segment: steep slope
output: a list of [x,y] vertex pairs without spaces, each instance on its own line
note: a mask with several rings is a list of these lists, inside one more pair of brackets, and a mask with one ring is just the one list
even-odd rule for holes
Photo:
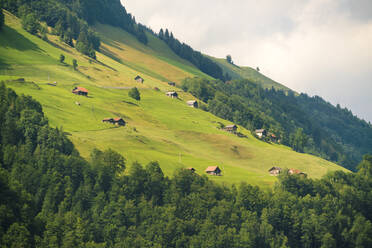
[[287,87],[267,77],[258,71],[250,67],[241,67],[237,65],[228,63],[225,59],[210,57],[213,60],[220,65],[220,66],[223,70],[224,74],[229,74],[232,79],[247,79],[252,82],[256,83],[260,85],[264,88],[270,89],[273,87],[277,90],[282,90],[287,91],[291,90]]
[[[188,107],[184,102],[195,98],[185,92],[179,92],[179,99],[172,99],[165,96],[164,91],[178,89],[166,84],[170,80],[178,82],[188,76],[204,75],[194,67],[176,56],[156,38],[150,38],[148,47],[140,44],[134,37],[122,30],[99,24],[94,27],[102,38],[102,52],[97,52],[97,62],[80,54],[70,47],[60,42],[58,38],[50,35],[49,43],[29,34],[22,29],[18,19],[6,12],[6,28],[0,36],[0,80],[12,80],[25,77],[26,82],[7,81],[7,85],[20,93],[28,94],[40,101],[52,126],[63,127],[84,157],[88,157],[93,147],[101,149],[112,148],[125,156],[130,164],[135,161],[143,163],[154,160],[158,161],[167,175],[171,175],[176,168],[194,167],[202,175],[206,166],[217,165],[223,169],[223,177],[212,177],[217,181],[232,183],[244,181],[263,186],[272,185],[276,178],[268,176],[267,170],[273,166],[300,169],[316,179],[329,171],[343,168],[332,163],[310,155],[297,153],[284,146],[265,143],[255,139],[244,127],[238,130],[248,138],[241,138],[217,129],[219,122],[228,124],[228,122],[201,110]],[[120,116],[127,120],[127,126],[118,128],[101,122],[102,118]],[[71,93],[71,89],[77,85],[85,87],[89,90],[89,97],[76,96]],[[135,86],[141,90],[141,101],[135,101],[127,96],[128,89]],[[132,79],[137,75],[141,75],[145,80],[145,84],[139,84]],[[70,66],[72,59],[76,59],[79,66],[77,72]],[[58,61],[60,54],[66,55],[66,65]],[[51,86],[46,83],[57,81],[57,86]],[[154,87],[161,89],[156,91]]]

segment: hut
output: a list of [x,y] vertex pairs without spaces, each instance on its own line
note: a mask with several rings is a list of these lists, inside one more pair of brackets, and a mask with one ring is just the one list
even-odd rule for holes
[[175,82],[168,82],[168,85],[172,86],[176,86]]
[[198,102],[195,100],[189,100],[191,101],[187,101],[188,106],[195,108],[198,108]]
[[278,138],[275,134],[271,133],[269,135],[271,142],[273,142],[277,143],[278,142]]
[[102,122],[107,123],[116,124],[114,125],[121,126],[125,126],[126,124],[126,123],[122,118],[118,117],[116,118],[104,118],[102,121]]
[[298,175],[302,176],[307,177],[307,174],[303,172],[299,171],[301,170],[291,168],[291,169],[288,170],[288,174],[293,175]]
[[223,128],[225,131],[233,133],[236,133],[237,129],[237,127],[234,123],[234,125],[228,125]]
[[260,138],[266,137],[267,131],[264,129],[257,129],[256,131],[255,129],[255,134]]
[[205,170],[207,174],[211,175],[220,176],[222,171],[220,169],[218,166],[210,166]]
[[144,79],[140,76],[138,75],[133,79],[139,83],[144,83]]
[[168,92],[165,94],[169,97],[174,98],[178,98],[178,96],[177,92],[171,91],[172,92]]
[[75,87],[72,91],[73,94],[87,96],[88,94],[88,90],[82,87]]
[[126,123],[122,118],[118,117],[113,119],[113,123],[118,126],[125,126],[126,124]]
[[280,174],[282,169],[279,167],[273,167],[270,169],[269,170],[270,175],[276,176]]

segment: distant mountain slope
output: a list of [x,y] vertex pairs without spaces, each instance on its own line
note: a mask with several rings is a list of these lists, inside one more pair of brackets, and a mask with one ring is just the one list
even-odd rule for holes
[[228,63],[225,59],[210,57],[213,60],[218,63],[223,70],[224,74],[226,74],[230,75],[232,79],[246,79],[252,82],[256,83],[260,85],[264,88],[270,89],[273,87],[277,90],[282,90],[287,91],[292,90],[287,87],[267,77],[253,68],[243,66],[243,67],[233,64]]
[[[129,165],[135,161],[145,163],[155,160],[159,161],[166,175],[172,175],[176,168],[194,167],[201,175],[207,166],[218,165],[223,169],[223,177],[212,177],[213,180],[230,183],[245,181],[266,187],[273,184],[277,179],[268,175],[268,169],[274,165],[286,168],[297,168],[307,173],[311,177],[318,178],[329,171],[343,168],[320,158],[305,154],[297,153],[285,146],[267,143],[257,140],[245,129],[239,126],[239,131],[248,137],[241,138],[218,129],[219,123],[229,124],[231,123],[204,111],[188,107],[185,101],[196,98],[170,85],[164,80],[178,80],[187,76],[203,76],[200,71],[168,51],[159,40],[149,38],[149,46],[145,46],[137,41],[132,35],[122,30],[99,24],[94,27],[102,38],[102,52],[97,52],[97,62],[83,55],[64,43],[56,36],[48,34],[48,43],[22,29],[19,20],[7,12],[4,33],[0,33],[0,52],[1,56],[0,73],[0,80],[13,80],[5,83],[19,93],[31,95],[41,103],[52,126],[61,127],[67,132],[81,154],[87,158],[93,148],[112,148],[125,156]],[[127,126],[118,128],[102,122],[103,117],[123,117],[127,122]],[[72,88],[78,85],[89,89],[89,97],[77,96],[71,93]],[[128,96],[128,89],[134,86],[138,87],[141,93],[141,101],[136,101]],[[179,99],[172,99],[165,96],[167,90],[176,90],[179,94]],[[141,75],[145,80],[143,85],[132,80],[137,75]],[[74,58],[79,66],[76,72],[71,65]],[[60,54],[64,54],[66,58],[64,63],[59,62]],[[57,82],[55,87],[47,84]],[[18,78],[26,80],[13,81]],[[154,90],[156,86],[160,91]]]

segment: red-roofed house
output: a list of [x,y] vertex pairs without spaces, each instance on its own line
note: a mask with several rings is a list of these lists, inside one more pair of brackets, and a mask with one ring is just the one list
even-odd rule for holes
[[205,170],[207,174],[212,175],[217,175],[217,176],[221,175],[221,171],[222,172],[218,166],[210,166]]
[[76,87],[72,90],[72,94],[73,93],[77,95],[81,95],[86,96],[88,95],[88,90],[82,87]]

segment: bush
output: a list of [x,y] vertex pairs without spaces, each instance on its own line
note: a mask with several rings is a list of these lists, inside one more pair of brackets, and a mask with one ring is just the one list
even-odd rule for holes
[[134,99],[138,101],[140,100],[140,94],[139,90],[135,87],[133,88],[128,92],[128,96],[129,96]]
[[78,60],[74,59],[72,61],[74,70],[77,70],[77,65],[78,67],[77,61]]
[[34,35],[37,34],[40,29],[40,25],[35,15],[33,14],[28,14],[24,16],[23,15],[22,22],[22,27],[28,32]]

